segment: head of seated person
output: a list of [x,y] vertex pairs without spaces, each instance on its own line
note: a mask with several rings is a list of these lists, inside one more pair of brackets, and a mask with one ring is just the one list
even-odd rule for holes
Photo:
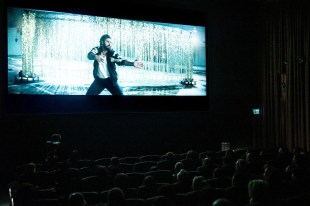
[[75,193],[71,193],[68,198],[69,206],[86,206],[87,203],[83,194],[84,193],[78,192],[73,192]]

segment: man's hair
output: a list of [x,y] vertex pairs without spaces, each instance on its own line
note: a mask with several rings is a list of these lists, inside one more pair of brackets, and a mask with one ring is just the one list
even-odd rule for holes
[[100,46],[103,46],[105,42],[106,39],[111,38],[110,35],[106,34],[105,34],[101,36],[100,41]]

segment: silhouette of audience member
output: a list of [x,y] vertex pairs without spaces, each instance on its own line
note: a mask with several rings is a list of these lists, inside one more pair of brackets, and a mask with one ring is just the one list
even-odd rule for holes
[[125,195],[122,189],[117,187],[113,187],[108,191],[107,198],[107,202],[106,206],[126,206]]
[[235,170],[235,164],[237,160],[237,156],[236,155],[232,149],[228,149],[225,153],[224,157],[222,159],[222,163],[223,173],[224,171],[226,175],[224,176],[229,177],[230,177],[234,174]]
[[79,151],[80,150],[75,149],[73,150],[72,151],[69,157],[67,158],[66,163],[67,168],[79,168],[79,163],[77,162],[81,159],[81,155]]
[[53,148],[58,147],[61,143],[61,134],[52,134],[48,140],[45,142]]
[[26,183],[35,185],[37,184],[36,179],[36,165],[32,162],[29,163],[25,165],[23,173],[19,176],[19,181],[18,179],[19,184],[21,184]]
[[247,205],[249,201],[248,188],[248,184],[249,180],[247,175],[243,173],[236,172],[233,176],[232,178],[232,182],[231,186],[225,188],[223,193],[223,197],[231,201],[236,204],[236,205],[241,206]]
[[292,194],[297,194],[301,192],[302,193],[306,190],[310,190],[310,163],[309,158],[305,156],[301,151],[300,153],[300,149],[296,148],[297,151],[294,152],[291,161],[291,163],[286,167],[285,172],[287,182],[291,185]]
[[245,159],[241,159],[241,158],[237,160],[235,164],[235,172],[242,173],[242,174],[249,175],[249,170],[248,165]]
[[198,167],[197,168],[196,170],[200,172],[202,175],[203,176],[207,179],[211,178],[213,177],[213,173],[215,166],[216,168],[214,161],[210,158],[206,157],[208,158],[204,158],[202,162],[202,165]]
[[81,180],[79,184],[80,186],[80,191],[85,192],[90,192],[95,191],[100,192],[111,188],[112,186],[112,182],[108,172],[105,166],[99,165],[97,165],[96,168],[93,168],[94,172],[94,175],[87,176],[83,178],[81,178]]
[[[41,186],[43,185],[45,186],[41,178],[46,177],[46,178],[49,176],[41,176],[40,173],[42,172],[37,172],[36,169],[36,165],[31,162],[25,165],[23,173],[18,177],[16,181],[14,181],[9,184],[12,189],[12,196],[14,196],[14,200],[16,205],[28,205],[26,204],[32,205],[31,201],[36,199],[39,198],[43,198],[48,196],[50,197],[55,196],[56,192],[54,188],[44,187]],[[46,170],[42,173],[46,174]]]
[[249,174],[251,174],[251,176],[258,175],[262,174],[263,172],[263,165],[261,161],[260,160],[259,155],[255,153],[252,151],[248,151],[246,154],[246,161],[248,165]]
[[248,185],[249,201],[249,206],[262,206],[271,205],[271,199],[269,195],[269,190],[268,185],[264,180],[258,179],[254,179],[256,180],[251,180]]
[[52,134],[48,140],[46,141],[47,147],[47,153],[45,159],[45,165],[47,169],[47,170],[51,171],[57,169],[57,162],[61,161],[62,155],[61,147],[61,135],[59,134]]
[[288,194],[286,190],[288,185],[287,186],[284,182],[284,173],[281,172],[280,169],[276,168],[272,166],[267,166],[264,171],[263,175],[263,179],[267,182],[269,189],[270,195],[274,198],[285,198]]
[[24,170],[23,171],[17,179],[17,180],[13,182],[10,184],[12,188],[13,192],[14,200],[16,205],[23,205],[31,206],[32,204],[31,200],[32,201],[38,198],[42,197],[47,194],[53,194],[56,192],[52,189],[41,189],[39,186],[39,180],[37,175],[36,166],[32,161],[24,166]]
[[211,205],[211,204],[215,199],[219,197],[215,189],[210,187],[207,183],[206,178],[202,176],[195,176],[192,180],[192,189],[191,191],[186,193],[187,201],[193,205]]
[[309,171],[309,159],[306,158],[304,154],[299,153],[295,153],[293,156],[292,161],[292,165],[295,169],[296,168],[307,171],[308,169]]
[[162,196],[166,197],[174,203],[175,203],[176,196],[176,192],[175,192],[173,184],[165,184],[163,185],[162,185],[158,188],[157,193],[158,196]]
[[206,178],[202,176],[195,176],[192,181],[192,190],[195,191],[204,189],[207,185],[206,180]]
[[303,149],[301,147],[295,146],[292,151],[293,155],[298,154],[304,154]]
[[87,203],[83,194],[84,193],[78,192],[73,192],[75,193],[71,193],[68,198],[68,204],[69,202],[68,206],[86,206],[87,204]]
[[95,174],[104,187],[104,189],[107,189],[112,187],[113,183],[112,179],[106,167],[105,166],[97,165],[95,169]]
[[175,182],[177,179],[177,174],[182,170],[180,169],[184,169],[184,164],[181,162],[176,162],[174,168],[173,178]]
[[211,159],[214,164],[214,166],[219,166],[217,165],[221,164],[221,161],[220,163],[218,157],[217,152],[213,151],[211,151],[207,153],[206,158],[207,158]]
[[45,159],[44,165],[47,171],[51,171],[59,169],[56,167],[58,166],[57,163],[61,161],[60,156],[59,158],[58,152],[57,150],[53,150],[51,151],[47,154],[47,155]]
[[305,169],[298,168],[296,168],[292,171],[290,183],[291,193],[293,195],[299,195],[304,194],[309,191],[310,191],[310,181],[309,172],[304,170]]
[[45,163],[47,167],[48,170],[51,170],[56,169],[56,163],[61,160],[62,153],[61,148],[61,134],[52,134],[46,142],[47,147],[47,151],[45,159]]
[[191,150],[187,152],[186,155],[185,159],[181,160],[182,164],[183,162],[184,168],[188,171],[195,171],[199,165],[200,167],[201,165],[201,163],[199,159],[199,155],[196,151],[192,150]]
[[304,159],[305,160],[303,155],[299,153],[295,153],[294,155],[293,153],[290,163],[286,165],[286,169],[285,167],[286,172],[288,172],[293,173],[291,172],[297,168],[301,169],[305,169],[305,163]]
[[[235,173],[239,173],[243,174],[244,178],[247,178],[245,179],[250,180],[252,177],[250,173],[249,166],[245,159],[240,158],[236,161],[235,168]],[[253,178],[256,177],[255,174]]]
[[274,165],[282,171],[284,170],[286,166],[290,164],[291,160],[291,158],[292,158],[290,153],[287,147],[280,147],[279,146],[277,155],[274,161]]
[[117,173],[114,178],[113,184],[114,182],[114,187],[118,187],[119,188],[123,191],[124,194],[126,199],[129,198],[137,198],[138,194],[138,190],[135,188],[133,188],[129,187],[129,177],[124,173]]
[[226,171],[221,167],[217,167],[219,168],[215,168],[213,172],[213,178],[207,179],[206,181],[209,186],[213,188],[219,188],[223,189],[231,185],[231,178],[229,177],[227,177]]
[[138,197],[144,199],[145,199],[156,196],[157,194],[157,183],[156,179],[152,176],[149,175],[145,177],[142,184],[138,189]]
[[173,184],[175,193],[183,193],[183,194],[191,191],[192,190],[191,188],[192,182],[192,178],[190,174],[187,170],[183,169],[181,169],[179,173],[177,175],[177,181],[174,183]]
[[219,198],[215,200],[212,204],[212,206],[235,206],[235,204],[231,201],[227,199],[223,198]]
[[175,158],[175,154],[172,152],[167,152],[164,157],[165,157],[165,159],[157,162],[157,168],[161,170],[169,170],[173,172],[174,170],[175,162],[176,164]]
[[113,178],[116,174],[121,172],[120,167],[120,161],[118,157],[114,156],[112,157],[111,158],[110,165],[108,166],[108,170],[110,174],[111,177]]

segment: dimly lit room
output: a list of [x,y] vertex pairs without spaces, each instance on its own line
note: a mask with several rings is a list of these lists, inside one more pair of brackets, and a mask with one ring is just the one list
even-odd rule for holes
[[265,205],[288,206],[293,205],[310,206],[310,74],[309,70],[310,50],[310,7],[307,0],[159,0],[155,1],[141,0],[97,1],[89,2],[81,0],[72,1],[0,0],[0,37],[2,41],[0,52],[0,119],[1,129],[0,158],[2,165],[0,172],[0,206],[157,206],[256,206]]

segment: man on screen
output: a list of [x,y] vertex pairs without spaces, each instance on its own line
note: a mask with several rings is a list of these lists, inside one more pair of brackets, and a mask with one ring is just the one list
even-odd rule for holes
[[91,49],[91,50],[88,54],[88,60],[94,60],[93,66],[94,66],[93,72],[94,80],[87,91],[86,95],[99,95],[105,88],[113,95],[123,95],[123,92],[117,81],[118,79],[116,69],[116,64],[122,66],[120,65],[127,66],[133,66],[139,68],[143,68],[143,63],[139,61],[130,61],[123,59],[119,55],[119,54],[114,51],[111,46],[112,43],[111,38],[108,34],[104,34],[100,39],[100,46],[95,47]]

